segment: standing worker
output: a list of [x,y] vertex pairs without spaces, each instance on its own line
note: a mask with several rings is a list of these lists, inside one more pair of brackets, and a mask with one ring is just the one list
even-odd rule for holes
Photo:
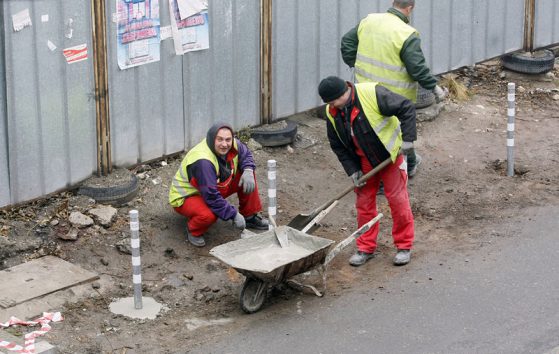
[[[178,213],[187,217],[187,241],[198,247],[206,246],[203,235],[218,218],[224,220],[232,220],[234,226],[241,230],[248,228],[263,230],[268,230],[268,222],[257,214],[262,208],[254,172],[255,166],[253,156],[247,146],[233,136],[233,130],[229,125],[222,123],[216,123],[208,130],[206,138],[198,144],[187,153],[173,179],[169,194],[169,203]],[[238,210],[224,198],[237,193],[240,205]]]
[[[385,13],[371,13],[357,25],[343,36],[341,42],[341,52],[344,62],[351,67],[355,67],[355,74],[356,82],[377,82],[394,92],[400,94],[415,103],[417,98],[417,83],[427,90],[432,90],[438,103],[447,95],[445,91],[437,84],[437,80],[431,73],[426,64],[421,47],[419,33],[409,25],[409,19],[415,4],[415,0],[394,0],[392,7]],[[421,157],[412,149],[408,155],[408,174],[411,178],[416,174],[418,166],[421,162]]]
[[[319,82],[318,91],[322,99],[326,104],[327,134],[332,149],[337,156],[345,171],[352,179],[355,186],[358,228],[377,216],[376,195],[382,179],[393,220],[392,235],[397,252],[393,262],[396,266],[409,263],[414,236],[414,221],[407,190],[407,164],[400,152],[405,154],[410,152],[416,139],[416,126],[415,107],[412,101],[398,94],[394,93],[377,83],[352,84],[334,76],[330,76]],[[377,246],[377,237],[380,229],[377,222],[373,227],[357,239],[357,252],[350,258],[349,263],[354,266],[360,266],[373,257]],[[359,178],[388,158],[393,161],[365,183],[359,184]]]

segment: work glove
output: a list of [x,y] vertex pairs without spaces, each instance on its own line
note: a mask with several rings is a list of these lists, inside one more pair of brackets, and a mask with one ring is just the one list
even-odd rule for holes
[[400,150],[403,155],[407,155],[413,151],[414,147],[414,143],[412,142],[408,142],[404,141],[401,146]]
[[435,95],[436,103],[439,103],[444,100],[444,98],[448,95],[448,91],[447,90],[442,88],[438,85],[436,85],[432,92]]
[[358,188],[364,186],[365,184],[365,182],[361,182],[360,184],[359,180],[363,175],[362,171],[360,170],[351,175],[352,181],[353,179],[354,186]]
[[254,174],[252,169],[245,169],[240,179],[239,186],[243,188],[243,192],[246,194],[252,193],[255,189],[255,183]]
[[234,218],[233,223],[235,227],[241,230],[243,230],[246,228],[246,224],[244,216],[238,212],[237,213]]

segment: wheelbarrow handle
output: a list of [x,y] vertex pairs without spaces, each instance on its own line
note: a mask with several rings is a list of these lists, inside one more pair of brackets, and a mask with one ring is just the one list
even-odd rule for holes
[[325,266],[338,254],[346,247],[357,238],[367,231],[384,216],[381,212],[378,215],[362,226],[348,237],[344,240],[337,244],[327,255],[325,259],[324,266]]

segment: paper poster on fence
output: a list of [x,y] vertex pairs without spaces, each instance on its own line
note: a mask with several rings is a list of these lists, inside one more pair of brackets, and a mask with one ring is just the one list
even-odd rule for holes
[[159,0],[116,0],[118,29],[117,34],[117,47],[118,65],[121,70],[153,62],[160,61],[160,23]]
[[184,2],[192,1],[198,3],[201,1],[197,0],[169,0],[170,9],[171,25],[173,35],[175,50],[177,55],[181,55],[187,52],[208,49],[209,47],[209,27],[207,6],[199,12],[181,20],[181,14],[179,8],[179,1]]

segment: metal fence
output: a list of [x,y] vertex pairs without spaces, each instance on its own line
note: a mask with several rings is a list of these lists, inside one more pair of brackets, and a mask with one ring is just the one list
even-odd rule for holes
[[[2,31],[3,43],[0,47],[2,64],[0,110],[0,206],[28,200],[72,185],[91,175],[96,169],[96,145],[95,102],[93,98],[93,79],[92,64],[90,60],[68,65],[62,54],[62,49],[85,43],[91,49],[91,27],[90,2],[86,0],[60,1],[18,1],[1,1],[3,25]],[[32,25],[16,32],[13,27],[13,16],[28,9]],[[49,41],[57,48],[52,50],[47,45]]]
[[[384,12],[392,5],[392,0],[283,0],[274,2],[273,39],[273,88],[272,109],[274,118],[283,117],[313,108],[321,104],[316,87],[321,78],[330,75],[337,75],[350,80],[350,69],[342,62],[340,54],[340,39],[350,29],[354,27],[368,14],[374,12]],[[411,24],[420,32],[423,50],[430,68],[436,75],[504,54],[522,48],[524,21],[524,0],[423,0],[417,2],[413,12]],[[558,7],[552,0],[548,0],[554,4],[540,4],[540,13],[546,13],[541,7]],[[540,46],[552,44],[552,38],[547,38]],[[550,19],[557,19],[559,14],[552,16],[545,14]],[[547,23],[545,28],[550,28],[551,24]]]
[[[0,189],[0,207],[32,199],[74,185],[97,171],[97,142],[92,43],[91,0],[2,0],[0,4],[0,17],[4,26],[0,32]],[[171,39],[161,41],[161,61],[125,70],[118,69],[116,57],[117,24],[111,21],[116,10],[116,0],[106,0],[109,101],[112,163],[125,167],[187,149],[204,137],[208,127],[218,120],[227,122],[238,128],[260,124],[260,2],[252,0],[212,0],[209,7],[210,49],[177,56]],[[341,36],[370,12],[385,12],[392,0],[274,0],[272,4],[272,119],[278,119],[313,108],[321,104],[316,91],[317,82],[327,75],[336,74],[349,79],[350,72],[341,59],[339,45]],[[442,73],[504,54],[522,48],[524,31],[524,0],[419,0],[411,21],[421,34],[423,50],[434,73]],[[559,42],[559,5],[553,0],[537,0],[535,19],[535,48],[544,47]],[[62,49],[85,43],[89,50],[88,60],[68,65],[62,54]],[[19,31],[13,30],[13,16],[28,8],[32,25]],[[170,26],[169,0],[159,0],[161,27]],[[56,48],[48,47],[49,40]]]

